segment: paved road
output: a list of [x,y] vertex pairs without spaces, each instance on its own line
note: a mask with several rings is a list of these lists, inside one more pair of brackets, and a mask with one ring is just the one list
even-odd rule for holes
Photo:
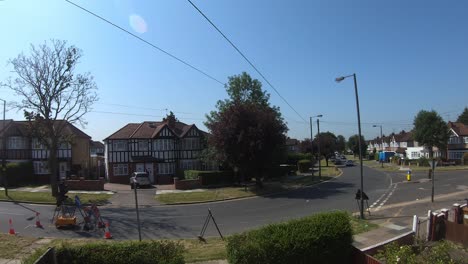
[[[270,223],[308,215],[318,212],[338,209],[353,212],[358,211],[354,195],[360,184],[359,166],[345,168],[342,176],[325,183],[273,196],[206,204],[171,206],[144,207],[140,210],[143,238],[184,238],[197,236],[204,222],[208,208],[210,208],[223,234],[229,234],[250,229]],[[102,237],[103,231],[87,232],[76,230],[58,230],[49,223],[55,207],[35,205],[6,203],[1,203],[0,212],[0,232],[4,233],[8,231],[7,219],[12,217],[17,232],[33,236],[72,237]],[[101,210],[104,218],[110,222],[112,235],[117,239],[138,239],[135,210],[131,207],[117,208],[108,207]],[[369,168],[365,168],[365,191],[368,195],[371,202],[391,191],[392,178],[390,174],[383,173]],[[38,229],[34,227],[34,211],[40,212],[44,229]],[[211,223],[205,235],[216,236],[216,230]]]

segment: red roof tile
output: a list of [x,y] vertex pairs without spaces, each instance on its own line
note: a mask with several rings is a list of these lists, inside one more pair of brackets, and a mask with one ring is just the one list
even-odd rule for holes
[[449,122],[449,128],[453,129],[458,136],[468,136],[468,126],[460,122]]

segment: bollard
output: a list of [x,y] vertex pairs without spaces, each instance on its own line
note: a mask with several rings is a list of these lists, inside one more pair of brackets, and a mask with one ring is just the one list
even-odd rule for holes
[[407,173],[407,181],[411,181],[411,170],[408,170]]

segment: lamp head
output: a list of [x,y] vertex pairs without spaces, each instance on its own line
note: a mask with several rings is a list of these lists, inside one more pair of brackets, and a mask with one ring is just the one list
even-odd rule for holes
[[335,80],[336,82],[340,82],[344,80],[346,78],[342,76],[340,77],[335,78]]
[[377,125],[373,125],[373,127],[377,127]]
[[316,116],[320,118],[324,115],[319,114],[321,115],[318,115]]

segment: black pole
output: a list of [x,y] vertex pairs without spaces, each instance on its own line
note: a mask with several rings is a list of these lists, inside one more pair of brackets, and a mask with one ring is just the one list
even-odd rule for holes
[[3,101],[3,137],[2,141],[3,145],[2,154],[2,177],[5,195],[7,198],[8,196],[8,187],[6,171],[6,157],[7,153],[6,146],[7,146],[6,141],[7,140],[6,135],[6,122],[5,118],[6,106],[6,100],[0,99],[1,100]]
[[435,160],[433,157],[432,162],[432,185],[431,200],[432,204],[434,201],[434,179],[435,173],[434,175],[435,167]]
[[138,205],[137,190],[137,184],[136,177],[133,181],[134,190],[135,196],[135,203],[136,207],[137,221],[139,237],[139,241],[141,242],[141,228],[140,224],[139,209]]
[[312,177],[314,174],[314,168],[315,162],[313,161],[314,157],[313,150],[313,140],[312,123],[312,117],[310,117],[310,124],[311,140],[311,161]]
[[214,223],[217,230],[219,234],[223,241],[224,239],[224,237],[223,237],[217,224],[214,217],[213,216],[210,209],[207,210],[209,210],[209,214],[213,221],[213,223]]
[[[383,141],[382,130],[382,125],[380,125],[380,133],[382,148],[382,153],[384,153]],[[383,159],[379,159],[381,160],[381,168],[383,168]],[[385,156],[383,155],[382,155],[383,157]]]
[[320,131],[319,124],[319,120],[317,117],[317,126],[318,132],[317,136],[318,142],[318,156],[319,172],[319,177],[321,180],[321,159],[320,155],[321,157],[320,146]]
[[[360,180],[361,190],[362,194],[364,192],[363,175],[363,169],[362,152],[361,147],[362,149],[361,142],[361,131],[360,112],[358,94],[357,82],[356,78],[356,74],[355,73],[353,74],[354,80],[355,91],[356,103],[357,110],[358,126],[358,130],[359,134],[358,141],[359,146],[358,147],[359,151],[360,169]],[[361,203],[360,210],[360,218],[364,220],[364,211],[363,213],[364,204],[363,195],[361,195],[360,200],[360,205]]]

